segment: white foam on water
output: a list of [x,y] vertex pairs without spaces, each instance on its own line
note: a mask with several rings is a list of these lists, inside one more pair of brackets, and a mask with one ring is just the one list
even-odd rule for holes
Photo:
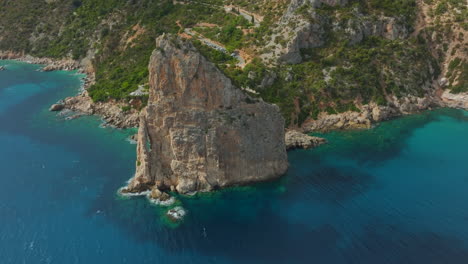
[[177,220],[181,220],[187,213],[187,212],[183,207],[179,206],[178,206],[174,208],[169,210],[167,213],[167,215]]
[[137,141],[132,139],[129,137],[125,139],[127,140],[126,141],[133,145],[137,144]]
[[153,204],[161,206],[169,206],[173,205],[176,201],[177,200],[173,197],[165,201],[162,201],[158,199],[155,199],[151,198],[150,194],[148,194],[147,197],[149,201]]
[[129,197],[144,196],[148,195],[152,192],[149,190],[137,193],[124,193],[121,191],[127,187],[121,187],[120,189],[119,187],[118,194],[125,197]]

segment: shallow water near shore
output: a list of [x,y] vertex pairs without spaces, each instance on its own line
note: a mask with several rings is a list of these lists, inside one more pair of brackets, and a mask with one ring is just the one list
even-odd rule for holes
[[120,197],[117,192],[133,174],[135,163],[135,146],[126,140],[136,130],[121,130],[99,127],[101,121],[95,117],[85,117],[69,121],[47,110],[49,106],[64,97],[76,94],[79,89],[82,76],[68,72],[36,72],[39,66],[0,60],[0,65],[7,65],[7,70],[0,72],[0,263],[274,263],[468,263],[468,119],[468,111],[441,109],[386,122],[371,130],[323,134],[331,143],[313,150],[289,152],[290,168],[286,176],[277,181],[248,187],[233,188],[213,193],[179,198],[189,213],[180,225],[169,225],[164,215],[165,210],[149,202],[143,197]]

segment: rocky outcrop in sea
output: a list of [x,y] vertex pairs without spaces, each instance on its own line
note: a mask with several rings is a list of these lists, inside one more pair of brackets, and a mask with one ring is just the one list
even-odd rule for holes
[[52,105],[51,106],[49,109],[49,111],[55,112],[60,111],[64,109],[64,105],[61,103],[57,103]]
[[284,174],[288,167],[285,142],[284,121],[278,107],[250,97],[234,86],[231,82],[216,66],[201,55],[190,43],[170,35],[163,35],[157,39],[156,49],[153,53],[149,65],[150,79],[149,83],[150,91],[148,106],[141,112],[138,137],[136,173],[124,192],[139,192],[151,189],[155,185],[160,191],[170,190],[185,194],[200,191],[209,191],[219,188],[275,179]]
[[295,130],[288,130],[285,135],[285,139],[287,150],[300,149],[309,149],[314,148],[327,143],[327,140],[323,138],[310,136],[308,135]]

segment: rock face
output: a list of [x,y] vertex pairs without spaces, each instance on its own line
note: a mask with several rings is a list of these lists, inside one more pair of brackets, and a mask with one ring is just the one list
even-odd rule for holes
[[452,94],[449,90],[445,90],[441,96],[442,102],[441,106],[446,107],[456,108],[468,110],[468,92],[456,94]]
[[310,136],[294,130],[291,130],[286,132],[285,138],[286,146],[288,150],[299,149],[307,149],[314,148],[320,145],[327,143],[327,140],[323,138],[315,137]]
[[157,48],[153,53],[149,64],[150,78],[150,93],[148,105],[141,113],[138,137],[136,174],[127,187],[128,191],[137,192],[150,189],[154,185],[161,190],[174,190],[184,194],[199,191],[207,191],[228,186],[245,184],[273,179],[285,173],[288,166],[284,135],[284,120],[281,116],[278,107],[250,97],[237,88],[210,62],[200,55],[192,45],[176,37],[164,35],[157,39]]

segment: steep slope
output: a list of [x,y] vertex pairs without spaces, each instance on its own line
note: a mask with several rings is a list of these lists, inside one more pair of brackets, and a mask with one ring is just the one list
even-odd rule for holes
[[[408,102],[413,103],[428,97],[442,97],[449,106],[464,106],[468,88],[466,0],[406,0],[402,1],[382,0],[184,0],[175,1],[169,0],[108,0],[59,0],[49,1],[20,0],[2,2],[0,11],[0,49],[43,57],[75,59],[82,62],[91,74],[95,74],[95,83],[87,91],[94,102],[117,102],[138,112],[147,102],[148,74],[147,65],[154,46],[154,39],[164,33],[178,34],[191,40],[200,51],[232,80],[235,85],[251,95],[279,106],[289,128],[310,128],[311,123],[321,123],[331,115],[358,116],[374,105],[384,108],[393,108],[392,117],[406,112],[394,106]],[[364,128],[375,119],[366,117]],[[343,125],[338,128],[349,128],[354,126]],[[14,20],[23,15],[25,20]],[[136,90],[144,92],[134,96]]]
[[1,1],[0,6],[0,50],[4,51],[9,50],[31,54],[45,50],[50,42],[58,35],[62,26],[66,23],[67,17],[71,15],[77,6],[73,4],[73,0],[50,0],[46,1],[16,0],[14,1]]
[[161,190],[171,189],[183,193],[212,190],[217,188],[274,179],[284,174],[288,166],[284,134],[284,120],[281,116],[277,107],[247,96],[239,89],[210,62],[205,59],[190,43],[170,35],[163,35],[156,40],[156,48],[150,60],[150,93],[148,105],[141,115],[138,137],[138,153],[136,174],[125,191],[130,192],[139,192],[149,189],[154,185]]
[[420,9],[419,17],[416,34],[420,34],[429,40],[429,45],[434,56],[439,60],[441,67],[441,74],[440,81],[441,86],[446,87],[455,92],[468,92],[468,38],[467,34],[468,26],[468,6],[466,1],[459,0],[447,1],[427,1],[417,1]]

